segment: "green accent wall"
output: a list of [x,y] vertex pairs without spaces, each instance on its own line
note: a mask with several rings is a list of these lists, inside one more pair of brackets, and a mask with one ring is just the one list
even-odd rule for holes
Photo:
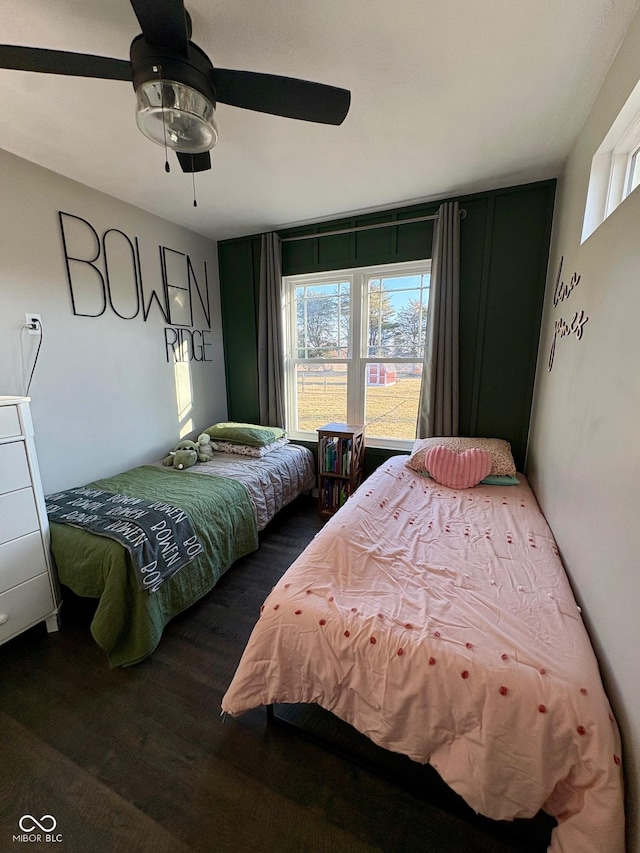
[[[555,192],[554,180],[446,199],[457,200],[467,213],[461,224],[460,293],[460,435],[499,437],[509,439],[519,470],[524,467]],[[282,238],[314,233],[318,238],[283,243],[283,275],[287,275],[430,258],[434,223],[430,221],[325,237],[321,233],[391,220],[395,222],[436,213],[441,200],[279,231]],[[248,422],[258,421],[257,358],[257,322],[260,251],[260,234],[219,242],[218,250],[229,419]],[[386,455],[368,448],[365,469],[372,470]]]
[[221,304],[228,414],[231,420],[248,423],[259,423],[257,360],[258,292],[260,261],[260,236],[218,243],[218,255],[220,276]]

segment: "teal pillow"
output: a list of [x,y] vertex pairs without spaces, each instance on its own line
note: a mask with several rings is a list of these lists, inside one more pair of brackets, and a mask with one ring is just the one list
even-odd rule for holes
[[[516,476],[508,475],[491,475],[491,474],[480,481],[478,485],[499,485],[503,486],[518,485],[520,482]],[[430,479],[433,479],[427,470],[424,469],[417,473]]]
[[520,482],[516,476],[506,475],[491,475],[491,474],[480,481],[481,484],[490,485],[501,485],[503,486],[516,485]]
[[224,441],[239,444],[244,444],[256,447],[264,447],[285,436],[285,430],[281,428],[236,422],[219,422],[203,431],[214,440]]

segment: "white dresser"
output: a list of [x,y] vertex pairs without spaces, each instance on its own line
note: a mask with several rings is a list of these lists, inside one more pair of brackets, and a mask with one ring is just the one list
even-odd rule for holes
[[59,593],[50,554],[48,522],[33,436],[33,430],[28,397],[0,397],[0,644],[41,621],[45,621],[48,631],[58,630]]

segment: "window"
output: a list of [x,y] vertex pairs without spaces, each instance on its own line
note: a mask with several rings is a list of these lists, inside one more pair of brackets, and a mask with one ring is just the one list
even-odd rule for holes
[[285,306],[285,358],[287,431],[294,438],[314,440],[316,428],[330,422],[362,423],[366,425],[367,444],[402,449],[410,448],[415,436],[422,371],[429,291],[431,261],[422,261],[284,278]]
[[633,153],[630,158],[629,173],[625,196],[630,194],[638,185],[640,182],[640,146]]
[[581,242],[585,241],[598,227],[640,183],[640,80],[620,112],[593,158],[589,182]]

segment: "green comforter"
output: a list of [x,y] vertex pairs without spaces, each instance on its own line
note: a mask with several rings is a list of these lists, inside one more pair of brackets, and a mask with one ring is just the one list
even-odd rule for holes
[[52,552],[57,566],[60,581],[78,595],[97,598],[99,602],[91,626],[94,639],[107,654],[111,667],[135,664],[151,654],[159,643],[163,629],[170,619],[194,603],[211,589],[232,563],[258,547],[258,536],[254,510],[246,489],[241,483],[215,475],[205,476],[157,466],[142,466],[110,478],[102,479],[88,485],[129,496],[162,501],[179,506],[187,512],[204,548],[204,552],[165,583],[154,593],[138,591],[128,552],[117,542],[65,524],[51,523]]

